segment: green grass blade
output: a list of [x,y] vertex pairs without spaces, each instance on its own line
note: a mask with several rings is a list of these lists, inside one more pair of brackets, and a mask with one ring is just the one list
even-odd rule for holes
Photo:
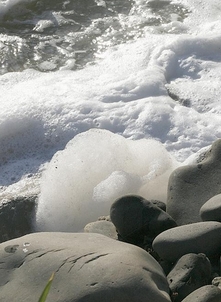
[[45,302],[49,292],[51,285],[52,282],[54,278],[55,273],[53,272],[49,280],[48,281],[48,282],[45,287],[41,295],[39,300],[37,301],[40,302]]

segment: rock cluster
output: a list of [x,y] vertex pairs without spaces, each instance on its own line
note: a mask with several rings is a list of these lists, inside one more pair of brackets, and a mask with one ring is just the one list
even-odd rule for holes
[[[174,170],[170,177],[168,187],[168,198],[166,208],[163,210],[152,203],[139,196],[125,196],[115,201],[110,210],[110,217],[117,230],[119,239],[139,246],[147,250],[160,263],[166,274],[171,294],[171,301],[176,302],[187,301],[208,302],[216,302],[220,301],[221,289],[213,285],[212,281],[214,277],[221,275],[220,267],[221,245],[221,140],[217,140],[205,154],[198,160],[196,164],[184,166]],[[149,245],[144,245],[148,242]]]
[[[220,268],[221,246],[221,140],[217,140],[212,146],[195,164],[180,167],[171,174],[168,185],[168,197],[167,204],[154,200],[147,200],[141,196],[135,195],[124,196],[114,201],[110,209],[110,217],[104,217],[85,226],[84,233],[36,233],[10,240],[0,244],[0,300],[5,302],[15,300],[20,301],[24,299],[37,301],[51,273],[55,271],[55,278],[47,301],[94,302],[144,302],[221,302],[221,272]],[[30,220],[19,221],[21,218],[13,220],[13,228],[19,223],[17,233],[10,233],[10,226],[7,232],[7,236],[2,241],[17,237],[31,231]],[[3,229],[7,220],[3,213],[13,214],[14,209],[9,205],[8,211],[0,211],[0,223]],[[24,213],[34,213],[32,208]]]
[[[178,226],[168,213],[164,212],[150,201],[148,201],[139,196],[133,195],[129,195],[118,199],[112,205],[110,212],[110,217],[116,228],[120,240],[141,246],[149,252],[161,265],[165,272],[170,289],[171,297],[171,301],[178,302],[182,301],[198,289],[211,284],[213,277],[221,273],[219,267],[221,251],[221,223],[216,221],[197,222],[184,225]],[[217,288],[217,290],[211,289],[211,299],[213,299],[214,291],[218,294],[221,290]],[[211,300],[198,300],[204,302]],[[149,245],[145,245],[148,241]]]

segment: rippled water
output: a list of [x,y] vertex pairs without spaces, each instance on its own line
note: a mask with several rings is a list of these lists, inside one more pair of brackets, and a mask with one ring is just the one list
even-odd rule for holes
[[[87,64],[93,64],[94,60],[99,58],[105,50],[110,47],[136,39],[142,36],[147,31],[156,32],[168,30],[161,26],[173,21],[181,21],[188,15],[188,10],[180,4],[173,4],[169,1],[147,1],[117,0],[113,1],[105,0],[74,0],[62,1],[46,0],[20,1],[13,5],[8,2],[2,0],[0,8],[0,74],[13,71],[20,71],[29,68],[33,68],[42,71],[49,71],[61,69],[78,69],[83,67]],[[170,29],[171,34],[176,34],[177,29]]]

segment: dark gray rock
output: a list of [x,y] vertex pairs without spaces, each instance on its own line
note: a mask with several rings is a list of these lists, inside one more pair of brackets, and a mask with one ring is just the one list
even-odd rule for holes
[[171,175],[169,179],[167,205],[167,211],[179,225],[197,222],[201,220],[200,218],[199,211],[203,204],[213,196],[221,193],[221,139],[218,139],[206,153],[204,158],[198,164],[183,166],[175,170]]
[[35,194],[30,196],[19,196],[15,198],[5,200],[1,202],[0,209],[0,242],[2,242],[15,238],[25,235],[33,231],[32,219],[34,218],[35,212],[35,208],[37,197]]
[[111,220],[115,226],[123,241],[128,242],[142,246],[143,241],[145,236],[149,238],[154,238],[163,231],[176,226],[175,221],[164,211],[149,201],[140,196],[134,195],[127,195],[116,200],[112,205],[110,211],[110,216]]
[[167,277],[171,291],[174,302],[180,302],[192,292],[197,289],[205,285],[209,284],[211,277],[211,265],[209,259],[203,254],[197,254],[191,253],[183,256],[179,259]]
[[217,194],[219,195],[216,195],[207,201],[200,209],[200,215],[202,220],[205,221],[216,221],[221,222],[221,194]]
[[160,208],[164,211],[166,211],[166,204],[164,202],[157,200],[150,200],[153,204]]
[[186,297],[182,302],[220,302],[221,300],[221,291],[218,287],[211,285],[206,285],[196,290]]
[[156,256],[155,258],[161,266],[162,267],[165,274],[168,275],[169,273],[172,269],[174,265],[175,264],[170,261],[168,261],[164,259],[160,259],[158,255],[158,259]]
[[169,295],[169,288],[167,280],[160,266],[146,251],[135,246],[114,240],[100,234],[88,233],[58,233],[39,233],[31,234],[15,239],[0,244],[0,284],[1,288],[0,295],[0,301],[8,302],[15,301],[38,301],[42,291],[52,273],[55,272],[55,276],[46,302],[98,302],[102,301],[109,302],[171,302]]
[[209,256],[220,255],[221,251],[221,223],[212,221],[208,222],[201,222],[180,226],[167,230],[163,232],[156,237],[153,242],[153,248],[158,254],[161,258],[169,261],[173,262],[177,260],[182,256],[189,253],[203,253]]

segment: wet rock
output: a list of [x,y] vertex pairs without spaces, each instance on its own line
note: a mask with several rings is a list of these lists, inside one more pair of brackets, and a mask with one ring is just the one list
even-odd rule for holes
[[221,290],[217,287],[213,285],[206,285],[196,290],[186,297],[182,302],[220,302],[221,300]]
[[221,193],[221,139],[218,139],[206,153],[202,161],[196,164],[179,167],[178,169],[174,170],[169,179],[167,205],[167,211],[179,225],[197,222],[201,220],[200,218],[199,211],[203,204],[213,196]]
[[114,240],[100,234],[88,233],[49,233],[48,232],[31,234],[15,239],[0,244],[0,284],[1,288],[0,295],[0,301],[8,302],[15,301],[38,301],[42,291],[52,273],[55,272],[55,276],[46,302],[58,301],[93,302],[103,301],[108,302],[151,302],[155,301],[160,302],[170,302],[169,291],[167,280],[160,266],[146,251],[135,246]]
[[110,216],[111,220],[115,226],[121,238],[121,240],[127,242],[141,246],[145,240],[145,236],[151,239],[150,241],[163,231],[176,226],[175,221],[164,211],[151,202],[145,199],[140,196],[134,195],[127,195],[116,200],[112,205],[110,211]]
[[211,275],[211,267],[209,259],[203,254],[197,254],[191,253],[183,256],[179,259],[173,268],[170,272],[167,277],[174,302],[179,302],[181,301],[192,292],[197,289],[205,285],[209,284]]
[[216,221],[221,222],[221,194],[219,194],[214,196],[205,203],[200,209],[200,215],[202,220],[205,221]]
[[15,238],[19,237],[32,232],[33,230],[32,220],[34,216],[35,212],[35,208],[37,197],[37,195],[33,195],[29,196],[17,196],[19,197],[3,200],[0,206],[0,242],[2,242]]
[[180,226],[165,231],[160,234],[154,239],[153,244],[154,249],[162,259],[164,259],[173,262],[177,260],[184,255],[190,253],[203,253],[209,256],[219,255],[221,251],[221,223],[212,221],[208,222],[201,222]]

